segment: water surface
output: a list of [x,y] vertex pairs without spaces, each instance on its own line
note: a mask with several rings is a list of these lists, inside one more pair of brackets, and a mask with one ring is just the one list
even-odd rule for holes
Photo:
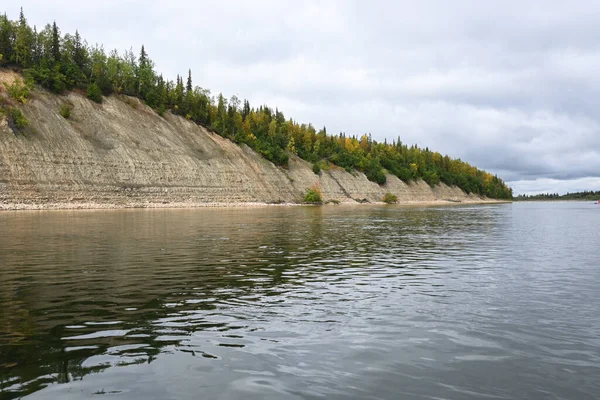
[[600,395],[600,207],[591,203],[527,203],[429,208],[383,207],[296,207],[292,208],[27,212],[0,212],[0,399],[75,399],[111,397],[133,399],[541,399],[594,399]]

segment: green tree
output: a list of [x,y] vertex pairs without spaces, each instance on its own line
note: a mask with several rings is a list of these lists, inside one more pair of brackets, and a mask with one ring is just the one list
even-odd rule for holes
[[15,30],[14,53],[14,62],[24,68],[31,67],[33,59],[32,54],[34,47],[34,39],[33,30],[28,26],[27,21],[21,8],[19,20],[18,24]]
[[189,69],[188,73],[188,77],[186,87],[186,94],[189,93],[193,92],[192,77],[191,69]]
[[78,31],[76,30],[73,40],[72,55],[71,54],[72,59],[75,64],[81,71],[85,71],[87,67],[88,60],[88,56],[86,47],[83,42]]
[[55,21],[54,20],[52,27],[52,32],[51,51],[51,55],[53,63],[59,63],[61,59],[60,38],[60,32],[57,25]]
[[223,95],[220,93],[218,97],[217,112],[217,117],[214,122],[213,128],[220,133],[225,134],[225,129],[227,125],[227,116],[226,101]]
[[87,88],[87,97],[91,100],[97,103],[102,103],[102,92],[100,88],[96,82],[92,82]]
[[108,72],[107,57],[102,46],[97,45],[89,50],[90,64],[90,79],[100,90],[105,95],[109,95],[112,91],[112,86],[108,76]]
[[148,56],[143,45],[142,44],[138,65],[138,74],[137,78],[139,83],[138,90],[139,96],[146,101],[151,100],[152,104],[155,100],[155,93],[153,90],[156,84],[156,76],[153,69],[153,62]]
[[2,54],[2,60],[0,60],[0,65],[11,62],[13,58],[14,49],[13,44],[14,34],[13,25],[6,15],[6,14],[0,16],[0,54]]

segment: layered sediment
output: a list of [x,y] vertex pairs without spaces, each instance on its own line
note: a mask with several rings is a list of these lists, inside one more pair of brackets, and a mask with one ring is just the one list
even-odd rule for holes
[[[168,114],[162,117],[136,99],[116,96],[105,98],[103,104],[96,104],[76,92],[61,96],[39,90],[34,92],[26,105],[18,105],[31,124],[25,134],[15,134],[4,119],[0,123],[0,209],[106,208],[121,207],[184,207],[226,205],[249,205],[273,203],[299,203],[309,187],[320,186],[324,200],[343,203],[379,202],[388,191],[396,195],[400,203],[443,203],[491,201],[475,195],[468,195],[458,188],[441,184],[432,188],[422,180],[408,184],[391,175],[387,175],[387,183],[381,186],[370,181],[360,172],[349,173],[335,166],[314,175],[311,164],[291,154],[288,169],[275,166],[246,146],[240,146],[181,117]],[[62,117],[59,111],[64,102],[73,106],[69,120]],[[5,73],[2,79],[6,80],[11,77]]]

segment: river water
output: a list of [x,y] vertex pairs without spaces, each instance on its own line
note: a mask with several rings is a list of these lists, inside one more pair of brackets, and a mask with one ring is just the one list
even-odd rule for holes
[[20,212],[0,212],[0,399],[78,399],[103,397],[135,399],[600,399],[600,205],[570,203],[523,203],[477,206],[431,207],[370,206],[284,207],[229,209]]

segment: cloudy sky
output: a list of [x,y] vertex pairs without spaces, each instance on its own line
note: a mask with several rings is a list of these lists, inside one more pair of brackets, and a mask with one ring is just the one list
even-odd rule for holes
[[224,1],[41,1],[23,0],[3,5],[11,19],[16,19],[21,4],[30,23],[40,27],[55,19],[63,33],[78,31],[91,43],[103,43],[106,50],[134,48],[137,53],[143,43],[159,71],[171,79],[192,69],[195,84],[225,95],[249,99],[253,103],[280,107],[288,117],[320,127],[325,125],[330,133],[370,134],[379,140],[401,137],[403,142],[431,148],[497,174],[511,185],[516,193],[563,192],[600,188],[600,1],[423,1],[286,1],[280,0]]

